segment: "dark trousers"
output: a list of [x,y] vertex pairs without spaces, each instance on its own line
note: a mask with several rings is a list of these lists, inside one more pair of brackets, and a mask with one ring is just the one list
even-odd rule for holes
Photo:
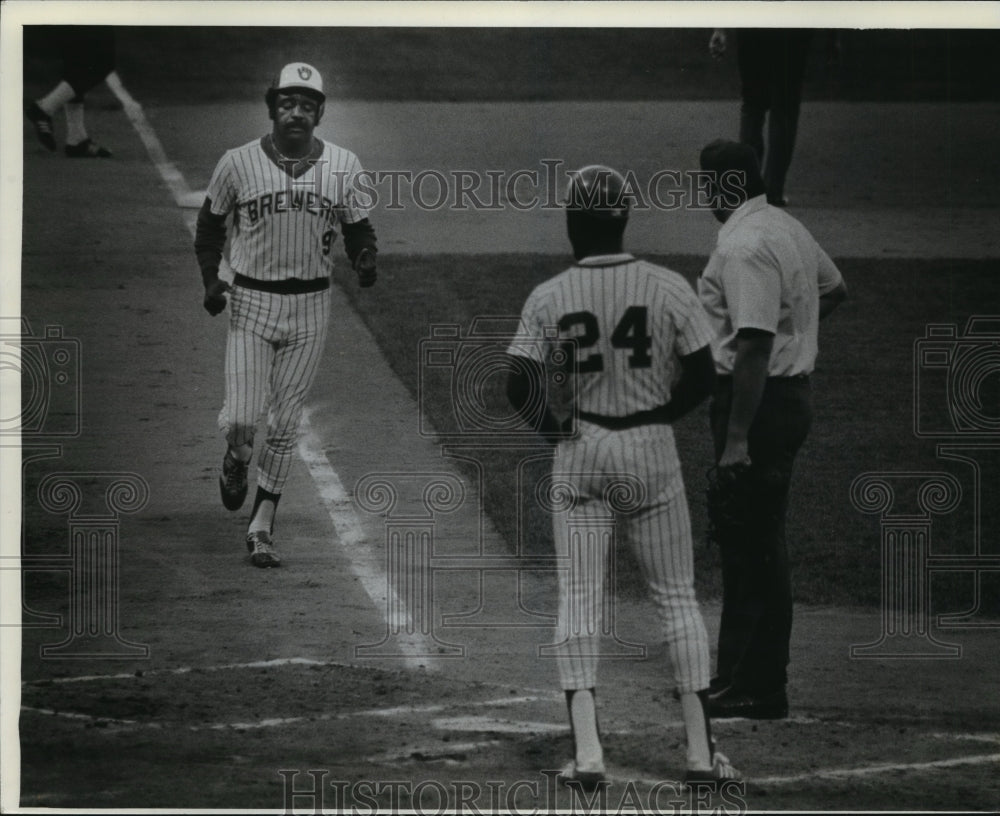
[[[806,61],[812,31],[798,29],[742,29],[737,31],[737,57],[742,86],[740,141],[753,146],[761,165],[769,199],[783,198],[786,177],[795,144]],[[765,119],[769,114],[766,156],[763,133]]]
[[[792,622],[792,595],[785,530],[789,490],[795,456],[807,436],[811,422],[811,397],[808,377],[769,378],[748,438],[751,467],[739,475],[737,488],[749,498],[742,503],[739,522],[716,534],[722,560],[723,604],[718,645],[717,676],[723,686],[733,684],[753,694],[765,694],[785,687]],[[732,396],[732,377],[720,377],[709,413],[717,460],[724,449]]]
[[68,83],[77,94],[77,101],[80,101],[84,94],[104,80],[116,66],[116,45],[114,28],[110,26],[81,26],[55,26],[52,31],[55,46],[63,60],[62,79]]

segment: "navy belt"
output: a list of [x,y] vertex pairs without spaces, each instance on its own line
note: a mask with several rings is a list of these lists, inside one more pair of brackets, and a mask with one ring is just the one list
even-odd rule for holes
[[270,281],[255,279],[236,273],[234,277],[234,283],[241,287],[278,294],[301,294],[322,291],[328,289],[330,285],[330,277],[325,277],[305,280],[296,278],[292,278]]
[[579,419],[599,426],[609,430],[625,430],[651,424],[664,424],[659,409],[652,409],[619,417],[615,416],[605,416],[582,411],[577,414]]

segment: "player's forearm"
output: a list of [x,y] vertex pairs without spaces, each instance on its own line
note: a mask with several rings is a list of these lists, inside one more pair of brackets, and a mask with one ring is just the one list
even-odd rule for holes
[[821,320],[827,316],[837,308],[847,297],[847,287],[842,281],[836,288],[827,293],[820,296],[819,301],[819,317]]
[[196,233],[194,245],[196,255],[206,287],[218,278],[218,272],[226,239],[226,231],[225,216],[220,216],[211,212],[211,202],[207,197],[197,217]]
[[355,223],[342,223],[342,229],[345,251],[353,266],[360,251],[366,248],[377,253],[377,237],[373,226],[367,218]]
[[755,417],[761,401],[768,374],[768,366],[773,343],[773,334],[754,334],[753,336],[737,338],[737,349],[733,371],[733,394],[728,425],[727,443],[745,443],[751,425]]
[[671,400],[664,408],[663,414],[665,421],[673,423],[689,413],[711,395],[715,384],[715,369],[710,346],[706,346],[691,354],[680,358],[682,370],[681,377],[671,391]]
[[508,377],[506,392],[509,401],[521,419],[529,426],[535,428],[539,435],[551,442],[556,442],[563,429],[561,424],[546,406],[540,405],[537,397],[543,386],[543,374],[540,366],[535,363],[521,360],[522,364],[526,362],[530,372],[522,370],[520,366],[513,367]]

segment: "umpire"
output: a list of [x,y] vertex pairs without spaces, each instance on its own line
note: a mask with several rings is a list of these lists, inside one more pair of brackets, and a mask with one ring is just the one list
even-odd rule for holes
[[767,202],[764,184],[752,146],[718,139],[701,151],[701,169],[714,173],[714,214],[722,224],[715,249],[699,281],[698,294],[716,332],[712,347],[718,378],[709,414],[717,464],[709,491],[709,524],[722,556],[723,604],[719,636],[717,671],[710,687],[710,716],[776,719],[788,716],[786,687],[793,604],[784,524],[794,459],[811,425],[810,375],[818,352],[818,322],[844,300],[848,291],[836,266],[799,221]]

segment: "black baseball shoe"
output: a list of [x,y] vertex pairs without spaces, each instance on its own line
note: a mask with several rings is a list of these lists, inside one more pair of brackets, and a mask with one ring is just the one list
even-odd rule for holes
[[52,117],[43,111],[34,100],[26,100],[24,104],[25,115],[33,125],[38,139],[45,148],[54,152],[57,148],[54,134]]
[[240,510],[246,498],[248,490],[248,462],[241,462],[234,457],[228,448],[222,463],[222,472],[219,479],[220,494],[224,506],[231,511]]
[[246,539],[246,544],[250,557],[251,562],[254,566],[262,568],[279,567],[282,561],[274,549],[269,533],[265,531],[249,532]]
[[66,156],[72,158],[111,158],[112,154],[110,150],[93,142],[88,138],[74,145],[67,144],[64,149]]
[[723,718],[740,717],[750,719],[775,720],[788,718],[789,710],[787,695],[784,688],[765,694],[752,694],[733,686],[709,697],[709,716],[713,718]]

